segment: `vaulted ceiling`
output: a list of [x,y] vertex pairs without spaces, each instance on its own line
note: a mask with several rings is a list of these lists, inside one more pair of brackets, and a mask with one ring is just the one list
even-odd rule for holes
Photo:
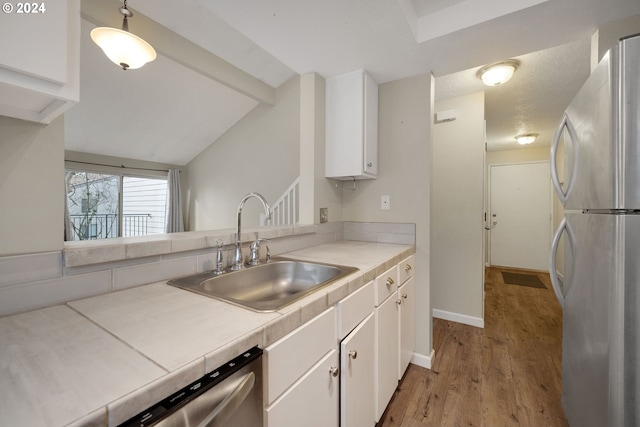
[[[81,55],[81,102],[65,114],[66,149],[70,150],[185,165],[261,102],[270,102],[263,96],[203,72],[195,55],[193,64],[186,56],[171,51],[171,35],[235,67],[246,83],[266,93],[295,75],[314,71],[327,78],[364,67],[380,83],[428,72],[436,76],[436,97],[444,98],[485,90],[474,74],[481,65],[509,58],[518,58],[522,65],[509,84],[486,90],[487,141],[495,149],[508,148],[518,130],[541,133],[539,145],[547,143],[557,118],[589,74],[590,37],[600,25],[640,14],[640,3],[636,0],[460,0],[163,0],[129,0],[128,5],[136,13],[129,23],[130,32],[141,31],[151,44],[161,46],[157,60],[138,70],[123,71],[114,66],[90,40],[88,32],[99,23],[119,27],[118,0],[83,0]],[[168,31],[159,35],[143,26],[147,18]],[[98,13],[87,12],[97,4],[107,7]]]

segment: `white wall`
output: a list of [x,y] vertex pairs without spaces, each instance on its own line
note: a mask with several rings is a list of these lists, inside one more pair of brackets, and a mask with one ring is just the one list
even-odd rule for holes
[[483,322],[483,287],[484,277],[483,254],[483,206],[484,142],[484,92],[435,102],[435,112],[454,109],[458,112],[456,121],[433,124],[433,139],[431,199],[431,281],[433,309],[441,315],[454,316],[459,321],[480,326]]
[[[429,255],[429,171],[431,147],[430,133],[431,129],[430,118],[431,114],[432,76],[425,74],[379,85],[379,145],[378,150],[379,166],[377,179],[358,181],[356,191],[343,190],[343,220],[348,221],[416,223],[416,284],[417,298],[416,321],[416,351],[423,355],[429,355],[432,349],[430,308]],[[390,195],[391,210],[380,210],[380,199],[381,195]]]
[[640,15],[636,15],[622,20],[612,22],[605,24],[598,29],[592,38],[592,52],[591,64],[593,70],[605,53],[616,44],[621,37],[640,33]]
[[0,198],[2,206],[0,210],[0,256],[62,250],[63,244],[64,168],[64,121],[61,117],[47,126],[0,116]]
[[342,192],[338,189],[333,181],[325,178],[325,79],[315,73],[309,73],[301,76],[300,116],[300,224],[320,223],[319,209],[323,207],[328,208],[330,222],[342,221]]
[[[300,77],[294,77],[277,89],[275,106],[260,104],[187,165],[189,190],[184,199],[188,206],[187,230],[204,230],[236,227],[236,208],[243,196],[251,191],[260,193],[272,204],[299,175],[300,139]],[[242,225],[258,225],[261,206],[256,200],[249,200],[243,211]]]

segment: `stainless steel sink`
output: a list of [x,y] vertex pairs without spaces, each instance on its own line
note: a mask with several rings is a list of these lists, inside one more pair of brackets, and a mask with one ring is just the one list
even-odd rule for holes
[[262,312],[268,312],[275,311],[304,297],[358,270],[357,268],[337,265],[309,262],[280,258],[275,258],[268,263],[214,276],[212,272],[202,273],[169,280],[168,284],[203,295],[219,299],[239,306]]

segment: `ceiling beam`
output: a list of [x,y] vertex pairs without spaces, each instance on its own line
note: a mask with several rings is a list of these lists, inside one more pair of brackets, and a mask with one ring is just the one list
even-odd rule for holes
[[[152,20],[133,9],[134,17],[130,20],[129,25],[132,33],[142,38],[151,44],[158,53],[184,66],[264,104],[274,105],[276,97],[274,88],[192,42],[182,36]],[[106,26],[121,28],[123,16],[118,13],[118,8],[122,6],[122,2],[115,0],[82,0],[81,5],[81,17],[97,26]]]

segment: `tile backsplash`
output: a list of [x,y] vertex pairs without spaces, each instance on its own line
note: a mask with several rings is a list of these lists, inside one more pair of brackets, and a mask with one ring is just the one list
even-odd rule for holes
[[[123,238],[95,241],[67,242],[64,251],[0,257],[0,316],[9,315],[149,283],[167,280],[175,277],[214,269],[216,240],[223,240],[225,262],[231,257],[235,238],[233,230],[216,230],[179,233],[166,235]],[[415,224],[343,222],[330,222],[321,224],[279,227],[261,227],[243,232],[243,248],[257,237],[268,239],[272,256],[340,240],[348,240],[415,245]]]

